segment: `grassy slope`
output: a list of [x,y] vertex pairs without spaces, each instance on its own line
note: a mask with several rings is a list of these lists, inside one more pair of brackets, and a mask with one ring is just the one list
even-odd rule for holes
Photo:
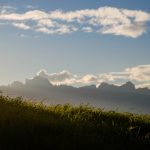
[[123,150],[134,149],[142,149],[146,150],[150,145],[150,116],[145,116],[126,113],[117,113],[113,111],[105,112],[99,109],[92,108],[88,106],[81,106],[75,107],[68,105],[63,105],[51,106],[47,107],[40,104],[35,104],[31,103],[23,102],[21,98],[12,99],[7,97],[0,96],[0,150],[20,150],[41,149],[39,150],[50,149],[72,150],[91,149],[89,150],[100,149],[118,150],[125,149]]

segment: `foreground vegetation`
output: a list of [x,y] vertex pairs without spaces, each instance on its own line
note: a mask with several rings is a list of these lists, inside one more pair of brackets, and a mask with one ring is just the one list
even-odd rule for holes
[[100,109],[90,107],[81,105],[76,107],[68,104],[64,105],[48,106],[48,107],[41,104],[37,104],[23,101],[22,98],[15,98],[13,99],[8,97],[0,96],[0,150],[38,150],[36,149],[45,150],[49,149],[60,150],[79,150],[83,149],[88,150],[88,149],[93,150],[107,150],[118,150],[143,149],[145,150],[150,148],[150,116],[146,115],[140,115],[125,113],[119,113],[112,111],[106,112]]

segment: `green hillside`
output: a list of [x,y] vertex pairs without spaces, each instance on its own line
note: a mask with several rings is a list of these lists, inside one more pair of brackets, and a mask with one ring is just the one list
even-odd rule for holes
[[145,150],[150,149],[150,115],[139,115],[127,113],[119,113],[112,111],[107,112],[101,109],[94,108],[87,106],[79,105],[81,106],[72,106],[68,104],[64,105],[48,106],[48,107],[43,105],[30,102],[26,102],[21,99],[23,98],[17,98],[13,99],[8,97],[0,96],[0,150],[42,150],[46,150],[50,149],[55,150],[83,150],[81,149],[90,150],[128,150],[141,149]]

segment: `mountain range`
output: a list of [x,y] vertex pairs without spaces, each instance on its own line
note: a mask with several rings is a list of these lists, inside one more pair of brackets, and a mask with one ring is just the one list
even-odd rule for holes
[[65,85],[54,85],[49,82],[49,80],[43,77],[39,76],[36,76],[32,79],[26,79],[25,83],[19,82],[20,81],[15,81],[11,84],[7,86],[0,86],[0,90],[1,90],[3,95],[7,95],[13,97],[21,96],[26,99],[31,99],[34,101],[39,101],[46,104],[62,104],[66,103],[77,104],[87,104],[91,105],[95,107],[99,107],[110,110],[114,110],[126,112],[140,113],[145,114],[150,114],[150,89],[146,88],[135,88],[135,85],[131,82],[130,81],[120,86],[112,85],[104,82],[102,83],[97,87],[94,85],[78,87],[76,87]]

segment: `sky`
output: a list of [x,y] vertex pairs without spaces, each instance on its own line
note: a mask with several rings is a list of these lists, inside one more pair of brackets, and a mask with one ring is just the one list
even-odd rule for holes
[[121,84],[129,80],[136,84],[137,87],[150,87],[150,15],[150,0],[122,0],[123,1],[115,0],[64,0],[21,0],[0,0],[0,85],[8,84],[14,81],[19,81],[24,82],[26,78],[31,78],[37,75],[40,75],[46,77],[54,84],[84,85],[91,84],[99,84],[102,82],[109,82],[115,84]]

